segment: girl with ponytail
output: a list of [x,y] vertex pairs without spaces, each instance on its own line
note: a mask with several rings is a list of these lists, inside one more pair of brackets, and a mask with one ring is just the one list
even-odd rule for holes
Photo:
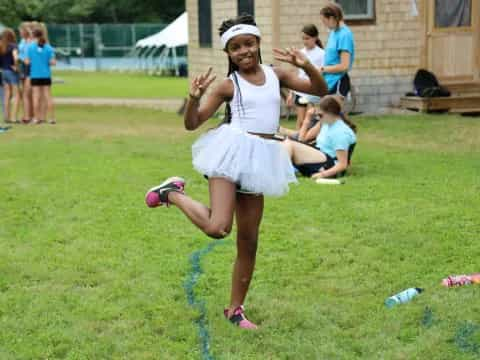
[[335,95],[327,95],[320,101],[317,113],[321,120],[309,131],[317,134],[315,145],[311,146],[303,143],[287,139],[283,143],[289,154],[293,162],[302,175],[317,178],[326,178],[339,177],[344,175],[350,163],[350,158],[356,143],[356,125],[352,123],[342,111],[343,103],[343,97]]
[[228,57],[229,67],[227,77],[219,82],[201,103],[202,98],[215,79],[210,70],[193,78],[183,121],[187,130],[195,130],[212,116],[222,104],[227,103],[225,122],[201,136],[192,147],[194,168],[209,180],[210,206],[205,205],[185,195],[185,180],[180,177],[173,177],[147,191],[146,202],[149,207],[173,204],[183,212],[189,220],[207,235],[213,238],[224,238],[231,232],[234,214],[237,226],[237,254],[233,271],[230,303],[224,311],[225,318],[244,329],[255,329],[256,325],[245,318],[243,306],[254,269],[260,223],[263,215],[264,195],[279,196],[287,193],[289,184],[296,181],[294,170],[287,152],[274,137],[279,126],[280,110],[280,87],[285,86],[296,90],[321,96],[328,90],[319,72],[300,51],[295,49],[275,50],[276,59],[304,69],[308,79],[301,79],[285,69],[262,65],[260,50],[261,34],[252,16],[244,15],[224,21],[220,27],[219,33],[224,51]]
[[53,97],[51,93],[51,66],[56,64],[55,54],[54,50],[47,41],[46,28],[42,25],[37,25],[33,30],[33,35],[34,41],[28,46],[27,55],[25,59],[25,64],[30,65],[30,79],[32,91],[33,105],[33,118],[32,123],[39,124],[46,121],[47,113],[51,114],[50,124],[55,124]]
[[355,45],[353,33],[349,27],[345,24],[343,11],[341,5],[331,2],[321,9],[320,13],[321,21],[330,31],[325,50],[325,63],[321,70],[328,85],[329,94],[337,94],[346,97],[350,91],[351,85],[348,73],[352,68],[355,57]]

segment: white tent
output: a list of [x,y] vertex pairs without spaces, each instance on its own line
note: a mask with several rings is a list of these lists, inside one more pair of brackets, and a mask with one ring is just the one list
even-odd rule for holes
[[136,46],[137,49],[147,49],[142,56],[148,64],[148,58],[150,58],[152,64],[156,52],[155,49],[165,47],[158,58],[158,67],[166,67],[170,52],[171,53],[176,74],[179,75],[179,63],[177,57],[176,47],[188,45],[188,17],[186,12],[181,15],[165,28],[158,33],[137,41]]
[[136,47],[142,47],[140,48],[151,47],[158,47],[165,46],[169,48],[172,48],[180,46],[188,46],[188,17],[186,12],[185,12],[160,32],[140,40],[136,43]]

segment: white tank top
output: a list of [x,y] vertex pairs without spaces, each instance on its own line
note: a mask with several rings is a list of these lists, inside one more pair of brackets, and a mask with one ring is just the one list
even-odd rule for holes
[[272,134],[276,133],[279,127],[280,109],[281,100],[280,91],[280,83],[278,78],[271,66],[260,65],[265,75],[265,83],[262,85],[255,85],[247,81],[237,72],[235,72],[238,84],[235,82],[233,73],[229,77],[234,85],[234,94],[230,104],[232,113],[231,126],[241,129],[248,132],[267,134]]

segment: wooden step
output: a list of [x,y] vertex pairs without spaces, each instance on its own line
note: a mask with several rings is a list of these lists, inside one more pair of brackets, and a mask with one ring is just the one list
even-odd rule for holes
[[458,95],[456,94],[449,97],[433,97],[429,98],[421,97],[408,97],[406,96],[401,98],[400,105],[403,108],[417,110],[423,112],[436,111],[440,111],[442,110],[457,113],[480,112],[480,93],[468,94]]
[[451,94],[459,95],[480,94],[480,84],[478,83],[472,83],[468,84],[462,83],[452,83],[444,85],[450,90]]

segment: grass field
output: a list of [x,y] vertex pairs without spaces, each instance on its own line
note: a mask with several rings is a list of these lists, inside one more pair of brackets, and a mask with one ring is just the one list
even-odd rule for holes
[[188,92],[188,78],[164,77],[157,77],[139,73],[101,72],[57,71],[55,71],[53,76],[54,80],[61,80],[65,83],[54,84],[52,88],[54,96],[65,97],[92,97],[115,98],[184,98]]
[[[318,186],[308,179],[301,179],[285,198],[267,200],[261,231],[257,268],[246,305],[249,317],[261,326],[258,332],[244,332],[224,321],[221,309],[228,303],[232,262],[235,254],[234,233],[202,258],[203,271],[194,290],[197,298],[204,301],[211,356],[217,359],[476,359],[480,358],[480,286],[446,289],[440,286],[441,279],[449,274],[480,272],[479,220],[480,208],[480,123],[478,118],[423,116],[357,117],[359,142],[345,186]],[[201,350],[196,322],[201,314],[188,305],[184,285],[190,273],[189,255],[211,243],[174,208],[148,209],[144,204],[144,190],[175,173],[186,177],[188,193],[204,202],[208,200],[206,181],[191,168],[190,145],[199,134],[183,131],[181,118],[172,114],[136,109],[59,107],[58,126],[17,126],[0,137],[0,359],[195,359],[208,358]],[[387,310],[382,303],[389,295],[413,286],[426,288],[425,292],[409,303]]]

